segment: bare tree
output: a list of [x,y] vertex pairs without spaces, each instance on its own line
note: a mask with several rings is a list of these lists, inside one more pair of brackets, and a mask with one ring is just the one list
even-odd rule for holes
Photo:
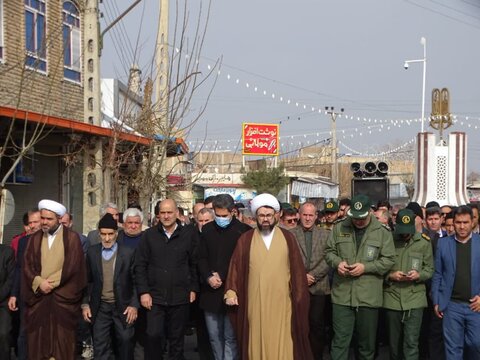
[[[135,121],[131,121],[132,117],[127,106],[122,106],[121,123],[116,125],[115,132],[125,131],[125,125],[129,126],[137,133],[148,139],[148,145],[124,145],[117,135],[108,140],[105,151],[104,170],[112,174],[112,191],[107,197],[115,200],[119,187],[126,185],[129,189],[129,196],[146,208],[152,200],[169,195],[167,178],[174,173],[178,173],[180,168],[185,166],[185,159],[172,157],[182,145],[177,139],[187,137],[204,113],[216,81],[216,73],[220,66],[220,59],[205,74],[200,67],[200,59],[207,31],[210,9],[210,2],[205,10],[201,4],[192,24],[187,1],[176,3],[172,36],[168,44],[169,59],[167,87],[158,100],[153,98],[153,89],[155,81],[159,75],[160,69],[155,68],[153,58],[150,70],[146,71],[149,75],[144,83],[143,109]],[[206,94],[206,100],[197,108],[192,107],[192,100],[201,91]],[[194,180],[185,176],[185,185]],[[137,62],[132,58],[132,63]]]

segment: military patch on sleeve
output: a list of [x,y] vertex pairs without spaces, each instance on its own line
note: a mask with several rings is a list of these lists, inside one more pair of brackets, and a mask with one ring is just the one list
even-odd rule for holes
[[430,241],[431,241],[431,238],[427,235],[424,233],[422,233],[422,236],[425,240]]

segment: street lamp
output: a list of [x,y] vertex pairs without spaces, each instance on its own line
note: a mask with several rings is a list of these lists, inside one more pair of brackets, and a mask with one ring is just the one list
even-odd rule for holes
[[420,43],[423,45],[424,55],[422,59],[410,60],[406,60],[404,64],[404,67],[406,71],[409,67],[409,63],[414,63],[423,62],[423,75],[422,96],[422,104],[421,131],[423,134],[424,130],[425,108],[425,93],[426,71],[426,66],[427,62],[426,53],[426,38],[422,36]]

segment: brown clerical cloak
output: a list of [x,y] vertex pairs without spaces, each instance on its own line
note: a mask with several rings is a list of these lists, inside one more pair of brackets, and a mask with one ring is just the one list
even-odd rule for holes
[[[80,307],[83,291],[86,286],[86,275],[85,262],[81,244],[78,234],[63,226],[63,238],[64,258],[59,285],[48,294],[33,291],[32,284],[36,276],[40,276],[42,269],[41,253],[43,233],[41,230],[32,235],[28,242],[25,252],[22,280],[22,297],[26,304],[25,325],[28,347],[28,359],[49,359],[53,357],[57,360],[66,360],[75,359],[75,333],[80,314]],[[54,241],[63,240],[58,238]]]
[[[294,360],[308,360],[313,359],[308,338],[309,330],[309,322],[308,318],[310,297],[309,296],[306,273],[296,239],[288,230],[283,229],[276,227],[277,231],[281,230],[286,240],[290,267],[290,286],[292,306],[292,313],[291,326],[293,345]],[[226,283],[225,289],[235,291],[238,299],[239,306],[231,307],[229,315],[236,333],[240,356],[242,360],[248,360],[248,344],[249,336],[248,311],[248,286],[250,255],[250,250],[255,229],[254,229],[243,234],[239,239],[231,259],[228,275]]]

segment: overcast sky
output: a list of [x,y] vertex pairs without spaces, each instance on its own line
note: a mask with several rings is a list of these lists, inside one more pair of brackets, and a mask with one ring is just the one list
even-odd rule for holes
[[[280,123],[281,148],[286,151],[309,145],[330,137],[330,117],[322,111],[326,105],[345,109],[344,116],[337,119],[337,125],[340,153],[372,154],[389,148],[398,151],[420,131],[423,63],[411,64],[408,70],[403,69],[404,60],[423,58],[422,35],[427,39],[426,116],[431,115],[431,88],[449,88],[451,100],[450,111],[457,116],[457,122],[447,131],[465,131],[468,136],[468,170],[480,172],[480,70],[480,1],[476,0],[307,0],[245,0],[241,1],[213,0],[200,67],[205,74],[216,59],[222,58],[222,66],[205,115],[185,140],[193,151],[203,139],[205,149],[216,147],[224,151],[235,151],[241,136],[241,122]],[[159,0],[144,0],[105,36],[102,60],[102,77],[116,77],[127,83],[126,73],[131,62],[138,63],[145,75],[150,73],[156,35]],[[131,4],[134,0],[103,0],[103,27]],[[206,101],[205,90],[199,92],[192,103],[194,112]],[[199,0],[191,0],[189,15],[192,23],[197,16]]]

